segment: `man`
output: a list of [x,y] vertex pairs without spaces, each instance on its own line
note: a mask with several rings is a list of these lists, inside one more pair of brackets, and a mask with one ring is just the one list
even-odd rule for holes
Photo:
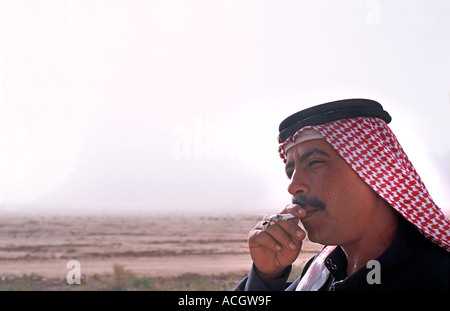
[[[238,284],[236,290],[319,290],[323,291],[346,290],[450,290],[450,222],[436,205],[388,125],[392,119],[378,102],[362,99],[349,99],[319,105],[299,112],[287,118],[280,124],[279,147],[280,156],[286,164],[285,170],[290,182],[288,191],[292,196],[292,203],[279,213],[289,217],[266,217],[250,231],[248,241],[253,266],[249,275]],[[320,252],[305,265],[301,277],[291,283],[287,282],[292,264],[298,256],[306,233],[311,241],[326,245]],[[299,219],[306,232],[299,226]]]

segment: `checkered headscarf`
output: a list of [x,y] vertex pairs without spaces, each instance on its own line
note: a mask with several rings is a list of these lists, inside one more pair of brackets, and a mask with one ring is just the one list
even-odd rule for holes
[[294,142],[302,132],[313,129],[317,130],[335,149],[363,180],[407,220],[411,223],[427,238],[450,252],[450,221],[433,201],[421,179],[397,140],[394,134],[383,119],[372,117],[359,117],[340,120],[319,125],[306,126],[300,129],[292,136],[281,143],[279,149],[281,157],[286,164],[285,144]]

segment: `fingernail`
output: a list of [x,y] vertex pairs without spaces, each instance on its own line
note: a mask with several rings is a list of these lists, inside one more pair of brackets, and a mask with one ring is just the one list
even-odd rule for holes
[[303,237],[304,234],[303,231],[299,230],[296,231],[296,236],[299,238]]
[[297,211],[300,215],[301,214],[306,211],[304,209],[303,207],[299,207]]
[[279,251],[281,250],[281,246],[280,245],[276,245],[275,248],[278,252]]
[[289,242],[289,245],[288,243],[290,249],[295,250],[296,248],[295,242],[294,244],[291,240],[291,242]]

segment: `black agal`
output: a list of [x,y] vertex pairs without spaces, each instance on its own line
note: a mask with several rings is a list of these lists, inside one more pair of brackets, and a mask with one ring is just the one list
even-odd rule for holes
[[303,127],[313,125],[319,125],[343,119],[359,117],[375,117],[383,119],[388,124],[391,120],[390,115],[383,109],[382,105],[375,101],[367,99],[346,99],[317,105],[298,112],[286,118],[279,126],[279,143],[283,142],[294,134]]

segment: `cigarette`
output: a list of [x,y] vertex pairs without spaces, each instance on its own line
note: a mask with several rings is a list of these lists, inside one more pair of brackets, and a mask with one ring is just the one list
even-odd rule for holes
[[285,220],[294,218],[296,217],[292,214],[288,213],[289,214],[276,214],[270,217],[270,222],[272,222],[280,220]]

